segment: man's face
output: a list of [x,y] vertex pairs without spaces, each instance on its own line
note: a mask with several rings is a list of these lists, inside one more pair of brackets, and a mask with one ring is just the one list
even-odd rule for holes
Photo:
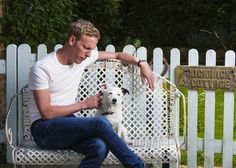
[[78,64],[80,63],[88,57],[90,57],[91,51],[95,48],[96,48],[98,42],[98,38],[94,37],[91,37],[86,35],[82,35],[80,39],[75,41],[74,46],[74,62]]

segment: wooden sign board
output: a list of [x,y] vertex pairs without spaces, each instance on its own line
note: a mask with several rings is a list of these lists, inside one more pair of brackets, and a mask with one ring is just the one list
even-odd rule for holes
[[177,66],[175,70],[175,77],[176,86],[179,87],[186,87],[190,89],[196,89],[200,88],[208,90],[213,90],[218,89],[229,90],[231,91],[236,89],[236,67],[213,66],[190,66],[184,65],[186,66]]

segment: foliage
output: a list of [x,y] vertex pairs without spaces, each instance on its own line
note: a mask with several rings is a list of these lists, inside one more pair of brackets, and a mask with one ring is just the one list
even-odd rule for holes
[[103,48],[110,43],[115,44],[116,48],[120,48],[127,44],[133,44],[136,46],[145,46],[149,48],[162,47],[178,47],[224,49],[222,48],[232,49],[236,48],[236,14],[234,10],[236,7],[236,1],[204,0],[193,0],[189,1],[181,0],[172,1],[158,0],[102,0],[98,1],[90,0],[61,0],[55,1],[39,0],[4,0],[5,4],[4,17],[2,21],[3,29],[0,39],[6,45],[10,43],[28,43],[34,47],[40,43],[44,43],[48,46],[52,46],[56,43],[64,43],[67,34],[67,30],[69,23],[81,18],[91,21],[101,32],[101,39],[98,48]]
[[62,42],[65,38],[66,34],[66,30],[68,29],[68,24],[77,16],[72,13],[73,3],[69,0],[52,1],[44,0],[15,0],[13,4],[13,2],[6,4],[5,9],[3,25],[3,33],[1,39],[5,44],[14,43],[16,44],[27,43],[34,47],[41,43],[44,43],[49,46],[58,42]]
[[234,10],[236,6],[236,1],[224,1],[224,2],[217,0],[193,0],[189,1],[183,0],[170,1],[160,0],[147,0],[143,1],[139,0],[124,0],[121,10],[122,17],[124,18],[122,24],[126,34],[132,38],[137,38],[142,39],[142,43],[144,46],[161,47],[165,46],[178,47],[210,48],[223,48],[219,40],[214,36],[205,32],[201,31],[203,29],[217,33],[219,37],[228,48],[236,48],[236,32],[235,28],[236,24],[236,14]]
[[91,0],[77,0],[78,4],[76,5],[74,13],[77,13],[80,18],[83,18],[90,21],[100,30],[101,38],[98,46],[99,48],[103,48],[108,44],[112,43],[116,44],[115,43],[119,37],[120,32],[122,32],[120,24],[121,20],[120,15],[119,17],[120,2],[123,0],[101,0],[97,1]]
[[4,18],[2,22],[3,26],[2,35],[1,33],[0,40],[6,45],[12,43],[19,44],[24,43],[28,43],[34,48],[41,43],[45,44],[51,48],[54,44],[59,43],[64,43],[66,39],[68,27],[70,23],[76,20],[81,18],[92,21],[101,30],[102,38],[101,45],[105,43],[109,43],[116,38],[115,33],[119,30],[120,26],[119,27],[120,19],[118,18],[119,4],[120,0],[100,0],[102,1],[84,0],[75,1],[71,0],[60,0],[56,1],[42,0],[17,0],[11,1],[9,0],[5,2]]

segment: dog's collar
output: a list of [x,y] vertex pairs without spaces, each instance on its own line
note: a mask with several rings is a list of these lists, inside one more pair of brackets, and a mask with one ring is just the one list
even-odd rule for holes
[[102,115],[111,115],[115,113],[111,111],[107,111],[101,114]]

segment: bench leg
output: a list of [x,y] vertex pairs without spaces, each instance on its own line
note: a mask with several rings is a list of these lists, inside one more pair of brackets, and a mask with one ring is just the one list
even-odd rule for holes
[[[13,163],[14,167],[15,168],[19,167],[19,165],[18,167],[15,163],[14,165]],[[20,166],[20,167],[25,168],[25,166]]]
[[180,163],[176,162],[178,163],[172,163],[170,164],[170,168],[180,168]]
[[158,163],[154,163],[150,165],[151,166],[146,168],[163,168],[163,164],[159,162]]
[[153,163],[151,164],[146,164],[146,167],[149,168],[180,168],[180,164],[178,163]]
[[161,164],[156,163],[154,164],[152,164],[151,168],[179,168],[178,164],[179,165],[180,164],[176,163],[159,163]]
[[163,163],[162,166],[162,168],[170,168],[170,164],[168,163]]

